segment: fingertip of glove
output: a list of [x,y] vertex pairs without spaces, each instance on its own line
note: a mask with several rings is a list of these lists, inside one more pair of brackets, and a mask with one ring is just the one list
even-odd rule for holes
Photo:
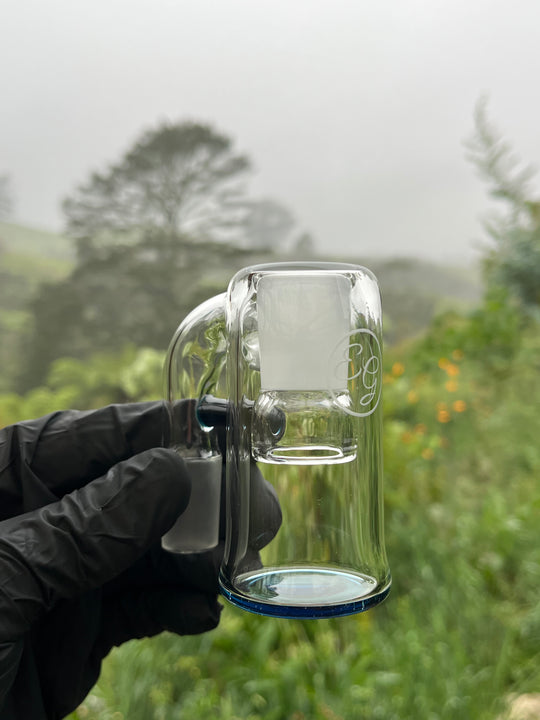
[[219,625],[220,620],[223,609],[223,605],[215,598],[208,598],[208,605],[207,624],[205,629],[206,631],[211,630],[215,628]]
[[213,630],[218,626],[223,607],[214,596],[198,593],[191,593],[175,590],[174,595],[170,594],[168,601],[173,600],[174,604],[160,605],[163,628],[180,635],[195,635]]
[[214,611],[215,625],[216,627],[219,623],[224,607],[222,603],[221,604],[218,600],[214,600]]
[[156,448],[146,453],[150,456],[149,463],[148,476],[158,481],[161,492],[168,502],[175,507],[176,512],[183,512],[188,505],[191,492],[191,479],[184,460],[173,449]]

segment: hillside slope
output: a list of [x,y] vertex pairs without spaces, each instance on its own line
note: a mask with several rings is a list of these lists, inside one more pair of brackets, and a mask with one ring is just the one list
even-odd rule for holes
[[5,253],[14,253],[32,256],[38,256],[45,259],[72,260],[73,256],[71,242],[65,236],[35,228],[28,227],[12,223],[0,222],[0,249]]

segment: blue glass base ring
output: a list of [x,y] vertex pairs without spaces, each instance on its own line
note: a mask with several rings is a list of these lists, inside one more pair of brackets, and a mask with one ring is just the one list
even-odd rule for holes
[[224,576],[220,574],[220,586],[222,594],[233,604],[245,610],[262,615],[293,619],[323,618],[343,616],[362,612],[382,602],[389,593],[391,582],[387,582],[382,588],[373,577],[346,570],[316,566],[294,566],[282,568],[264,568],[240,575],[236,579],[234,589]]

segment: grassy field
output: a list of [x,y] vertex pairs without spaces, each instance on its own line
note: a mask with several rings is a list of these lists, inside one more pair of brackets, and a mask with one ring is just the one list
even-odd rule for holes
[[[453,313],[438,320],[424,337],[386,353],[384,384],[385,507],[387,548],[393,575],[393,589],[385,604],[368,613],[335,620],[301,621],[266,619],[226,606],[219,628],[205,636],[182,638],[166,634],[153,639],[131,642],[113,651],[105,661],[100,681],[71,720],[194,720],[212,717],[224,720],[431,720],[528,718],[509,714],[512,707],[539,702],[540,685],[540,484],[540,416],[540,334],[535,323],[526,323],[503,293],[487,299],[478,310],[467,316]],[[140,397],[142,372],[132,390]],[[117,368],[117,382],[125,382],[125,375]],[[57,371],[56,384],[61,389],[61,373]],[[64,372],[74,378],[74,366]]]
[[[266,619],[226,606],[219,628],[203,636],[182,638],[164,633],[157,638],[131,642],[113,651],[105,661],[100,681],[70,720],[341,720],[503,720],[521,703],[537,703],[540,690],[540,442],[540,334],[538,324],[522,315],[502,290],[478,302],[465,291],[441,298],[433,287],[417,287],[427,314],[421,323],[411,323],[406,340],[386,347],[384,378],[385,523],[388,554],[393,575],[393,591],[382,606],[367,613],[335,620],[301,621]],[[65,358],[52,365],[47,384],[22,397],[9,393],[0,394],[0,422],[5,423],[67,407],[90,407],[118,400],[160,397],[162,352],[133,347],[116,356],[101,355],[84,361]],[[399,314],[390,307],[390,318],[404,334],[403,325],[418,306],[404,304],[427,267],[405,261],[387,265],[382,297],[395,291]],[[3,321],[16,336],[25,320],[24,311],[3,307]],[[433,306],[440,300],[451,311],[432,320]],[[440,289],[455,290],[449,269],[440,270],[450,283]],[[69,255],[48,258],[53,262],[70,263]],[[526,720],[515,712],[511,720]]]
[[385,380],[386,538],[394,582],[391,594],[383,606],[364,614],[336,620],[292,621],[261,618],[226,606],[219,629],[198,638],[181,638],[166,634],[151,640],[135,641],[114,650],[106,660],[100,682],[72,719],[103,720],[166,720],[219,718],[223,720],[453,720],[457,719],[494,720],[504,717],[518,698],[533,702],[540,689],[540,606],[537,599],[540,580],[540,447],[540,423],[535,409],[540,401],[539,339],[537,328],[521,329],[518,323],[502,348],[499,335],[483,341],[471,324],[508,323],[510,314],[492,306],[458,326],[455,320],[437,328],[430,337],[387,354]]

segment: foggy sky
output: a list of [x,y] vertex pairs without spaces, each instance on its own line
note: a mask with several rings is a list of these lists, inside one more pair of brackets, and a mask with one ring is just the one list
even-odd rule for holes
[[318,248],[359,257],[374,255],[419,255],[465,262],[476,256],[475,242],[484,237],[481,216],[491,206],[485,188],[466,159],[462,141],[472,133],[474,104],[487,93],[489,115],[527,164],[540,162],[540,4],[535,0],[377,0],[93,0],[3,0],[0,24],[0,174],[11,175],[17,221],[49,229],[62,229],[60,200],[93,171],[117,160],[141,133],[164,119],[207,121],[236,139],[236,149],[250,155],[256,168],[252,193],[280,201],[292,208],[300,228],[312,232]]

